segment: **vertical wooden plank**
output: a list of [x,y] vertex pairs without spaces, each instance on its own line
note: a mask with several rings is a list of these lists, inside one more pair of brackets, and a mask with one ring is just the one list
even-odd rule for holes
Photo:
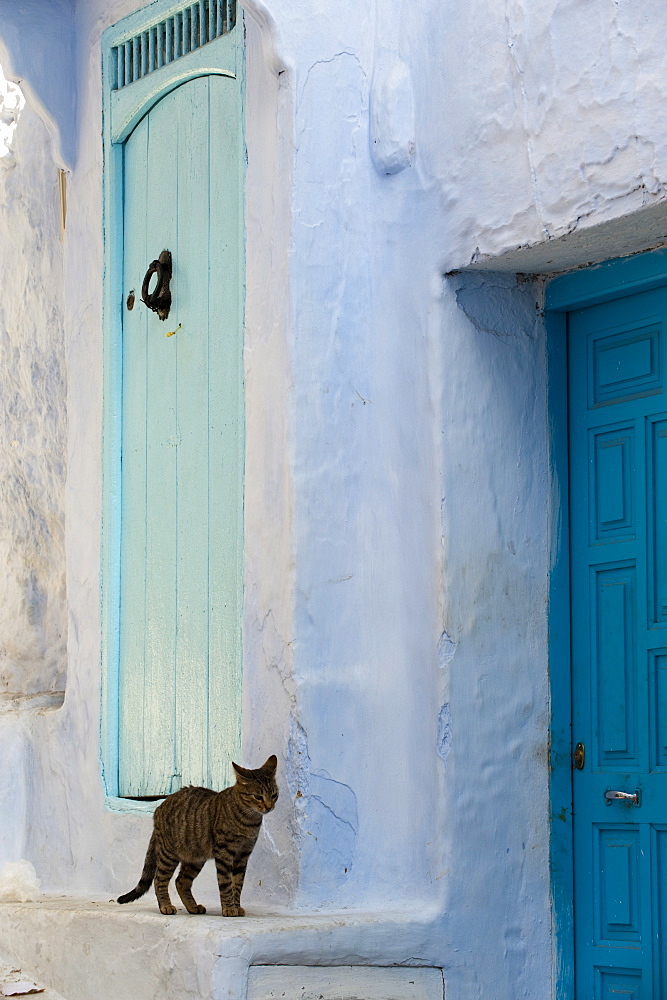
[[[102,685],[103,716],[101,722],[102,756],[104,787],[108,795],[118,795],[119,755],[119,718],[120,708],[119,685],[120,642],[119,619],[120,601],[121,479],[122,349],[122,304],[123,274],[122,241],[123,221],[122,210],[123,146],[112,144],[108,130],[105,136],[104,219],[104,233],[106,257],[104,299],[105,332],[103,358],[103,417],[102,466],[103,484],[101,565]],[[107,91],[104,97],[104,121],[108,123],[111,92]],[[103,80],[106,76],[107,57],[103,54]]]
[[191,5],[190,10],[190,29],[191,33],[190,38],[191,50],[196,50],[199,45],[199,3]]
[[208,656],[208,493],[207,487],[208,449],[208,392],[209,378],[207,349],[210,263],[208,249],[209,206],[208,201],[209,142],[208,127],[209,101],[209,78],[201,77],[191,81],[179,89],[183,98],[178,107],[179,146],[179,196],[178,209],[179,255],[183,269],[187,269],[187,285],[181,286],[176,319],[184,325],[174,339],[178,354],[178,424],[179,436],[178,493],[178,593],[176,733],[177,756],[181,761],[184,781],[200,784],[207,782]]
[[156,67],[161,68],[165,62],[165,22],[160,22],[157,26],[156,30],[157,46],[157,58]]
[[169,18],[166,22],[165,61],[167,64],[171,62],[173,58],[174,36],[174,18]]
[[[146,738],[145,782],[148,794],[171,791],[180,784],[174,753],[176,624],[177,606],[177,550],[176,546],[178,425],[176,408],[177,366],[174,340],[165,336],[169,321],[163,321],[142,306],[148,317],[148,343],[146,429],[146,652]],[[165,249],[170,250],[175,264],[172,291],[174,299],[178,299],[182,268],[180,262],[177,224],[178,172],[179,151],[176,117],[184,100],[178,88],[161,100],[149,113],[149,130],[146,266]]]
[[142,77],[149,72],[148,55],[148,38],[149,32],[145,31],[141,33],[140,40],[140,55],[141,75]]
[[210,78],[210,204],[209,254],[212,279],[209,289],[209,512],[210,673],[209,688],[209,770],[212,787],[222,787],[232,780],[230,761],[239,753],[241,732],[241,651],[243,507],[243,455],[242,282],[241,277],[243,242],[241,118],[238,81],[223,77]]
[[147,72],[153,72],[156,67],[156,56],[155,33],[155,28],[150,28],[147,33],[148,54],[147,63]]
[[123,282],[123,300],[133,288],[137,302],[133,310],[123,309],[122,383],[123,387],[121,522],[121,547],[119,703],[119,795],[142,795],[143,780],[145,687],[144,660],[146,529],[145,519],[146,455],[144,428],[146,411],[147,311],[138,305],[143,262],[146,256],[146,209],[148,142],[148,119],[143,119],[124,146],[124,221],[125,243]]
[[194,51],[198,46],[199,31],[198,30],[198,12],[199,10],[197,2],[193,5],[189,5],[189,39],[190,51]]

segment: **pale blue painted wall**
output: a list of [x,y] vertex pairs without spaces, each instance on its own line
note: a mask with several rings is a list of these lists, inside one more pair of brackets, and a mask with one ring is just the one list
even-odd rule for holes
[[[538,72],[543,41],[556,56],[576,34],[562,2],[553,10],[529,1],[512,10],[510,27],[482,0],[463,11],[450,5],[381,3],[371,8],[278,0],[266,7],[247,2],[263,27],[248,21],[247,295],[245,365],[247,391],[244,754],[248,764],[280,750],[283,797],[253,860],[248,888],[250,902],[317,909],[410,907],[429,920],[417,959],[446,966],[448,999],[550,997],[548,722],[546,592],[550,562],[545,337],[538,312],[539,290],[503,275],[442,278],[445,271],[482,253],[499,253],[574,227],[582,212],[592,224],[637,207],[637,175],[646,178],[646,199],[660,200],[664,142],[659,121],[641,126],[654,145],[606,167],[603,139],[582,154],[591,171],[584,178],[564,168],[583,159],[577,146],[560,146],[558,128],[591,120],[567,73],[589,84],[596,55],[572,46],[572,63],[556,59],[543,102],[521,82]],[[34,816],[26,847],[49,889],[110,892],[136,876],[149,827],[148,817],[106,810],[99,772],[99,588],[101,367],[100,36],[103,28],[139,6],[132,0],[96,1],[77,7],[78,126],[65,253],[65,307],[69,388],[68,512],[69,690],[62,713],[26,722]],[[647,64],[641,82],[664,96],[652,42],[626,7],[622,14]],[[376,112],[385,136],[404,151],[405,169],[386,174],[370,142]],[[637,126],[623,95],[604,91],[612,144]],[[590,1],[603,39],[613,36],[606,5]],[[547,205],[542,185],[562,173],[568,181]],[[392,125],[392,105],[381,100],[396,87],[402,116]],[[628,51],[614,64],[634,73],[636,57]],[[481,42],[490,56],[482,75],[477,55]],[[589,191],[603,187],[609,197],[591,204]]]

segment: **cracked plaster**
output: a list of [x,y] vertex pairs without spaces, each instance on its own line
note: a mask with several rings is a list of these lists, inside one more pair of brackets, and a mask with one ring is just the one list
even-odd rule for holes
[[[458,268],[585,229],[664,201],[667,195],[667,134],[664,95],[664,55],[657,41],[667,24],[667,10],[654,1],[640,13],[628,0],[610,3],[593,0],[506,0],[501,6],[474,0],[465,13],[449,22],[448,50],[456,54],[442,82],[448,93],[447,104],[429,108],[429,119],[440,121],[449,170],[434,147],[432,166],[450,210],[450,231],[454,237],[445,250],[445,271]],[[484,71],[472,77],[465,69],[466,53],[471,51],[473,31],[477,32],[477,48],[485,53]],[[466,164],[471,165],[475,196],[473,201],[466,193],[469,174]]]
[[438,725],[437,751],[442,760],[446,761],[451,751],[452,745],[452,731],[450,706],[446,703],[442,707],[439,714]]
[[58,177],[45,127],[30,107],[23,109],[18,126],[15,122],[23,101],[13,91],[8,95],[8,116],[15,129],[7,155],[0,159],[0,226],[10,237],[0,242],[0,258],[5,294],[0,303],[0,362],[3,388],[0,397],[0,563],[3,567],[0,583],[0,705],[34,705],[38,707],[62,704],[67,668],[65,647],[67,627],[64,554],[64,489],[67,432],[62,279],[63,259],[59,220]]

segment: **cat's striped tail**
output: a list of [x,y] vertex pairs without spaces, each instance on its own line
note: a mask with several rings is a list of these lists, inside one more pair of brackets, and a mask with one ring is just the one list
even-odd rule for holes
[[141,877],[136,887],[127,893],[118,897],[117,902],[121,904],[127,903],[135,900],[139,898],[147,892],[153,880],[156,870],[156,859],[155,832],[153,832],[148,847]]

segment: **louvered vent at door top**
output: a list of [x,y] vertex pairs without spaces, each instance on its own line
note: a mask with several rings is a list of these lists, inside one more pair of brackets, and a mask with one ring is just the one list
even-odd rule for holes
[[112,49],[116,70],[115,89],[120,89],[231,31],[236,23],[236,0],[198,0],[156,24],[140,32]]

